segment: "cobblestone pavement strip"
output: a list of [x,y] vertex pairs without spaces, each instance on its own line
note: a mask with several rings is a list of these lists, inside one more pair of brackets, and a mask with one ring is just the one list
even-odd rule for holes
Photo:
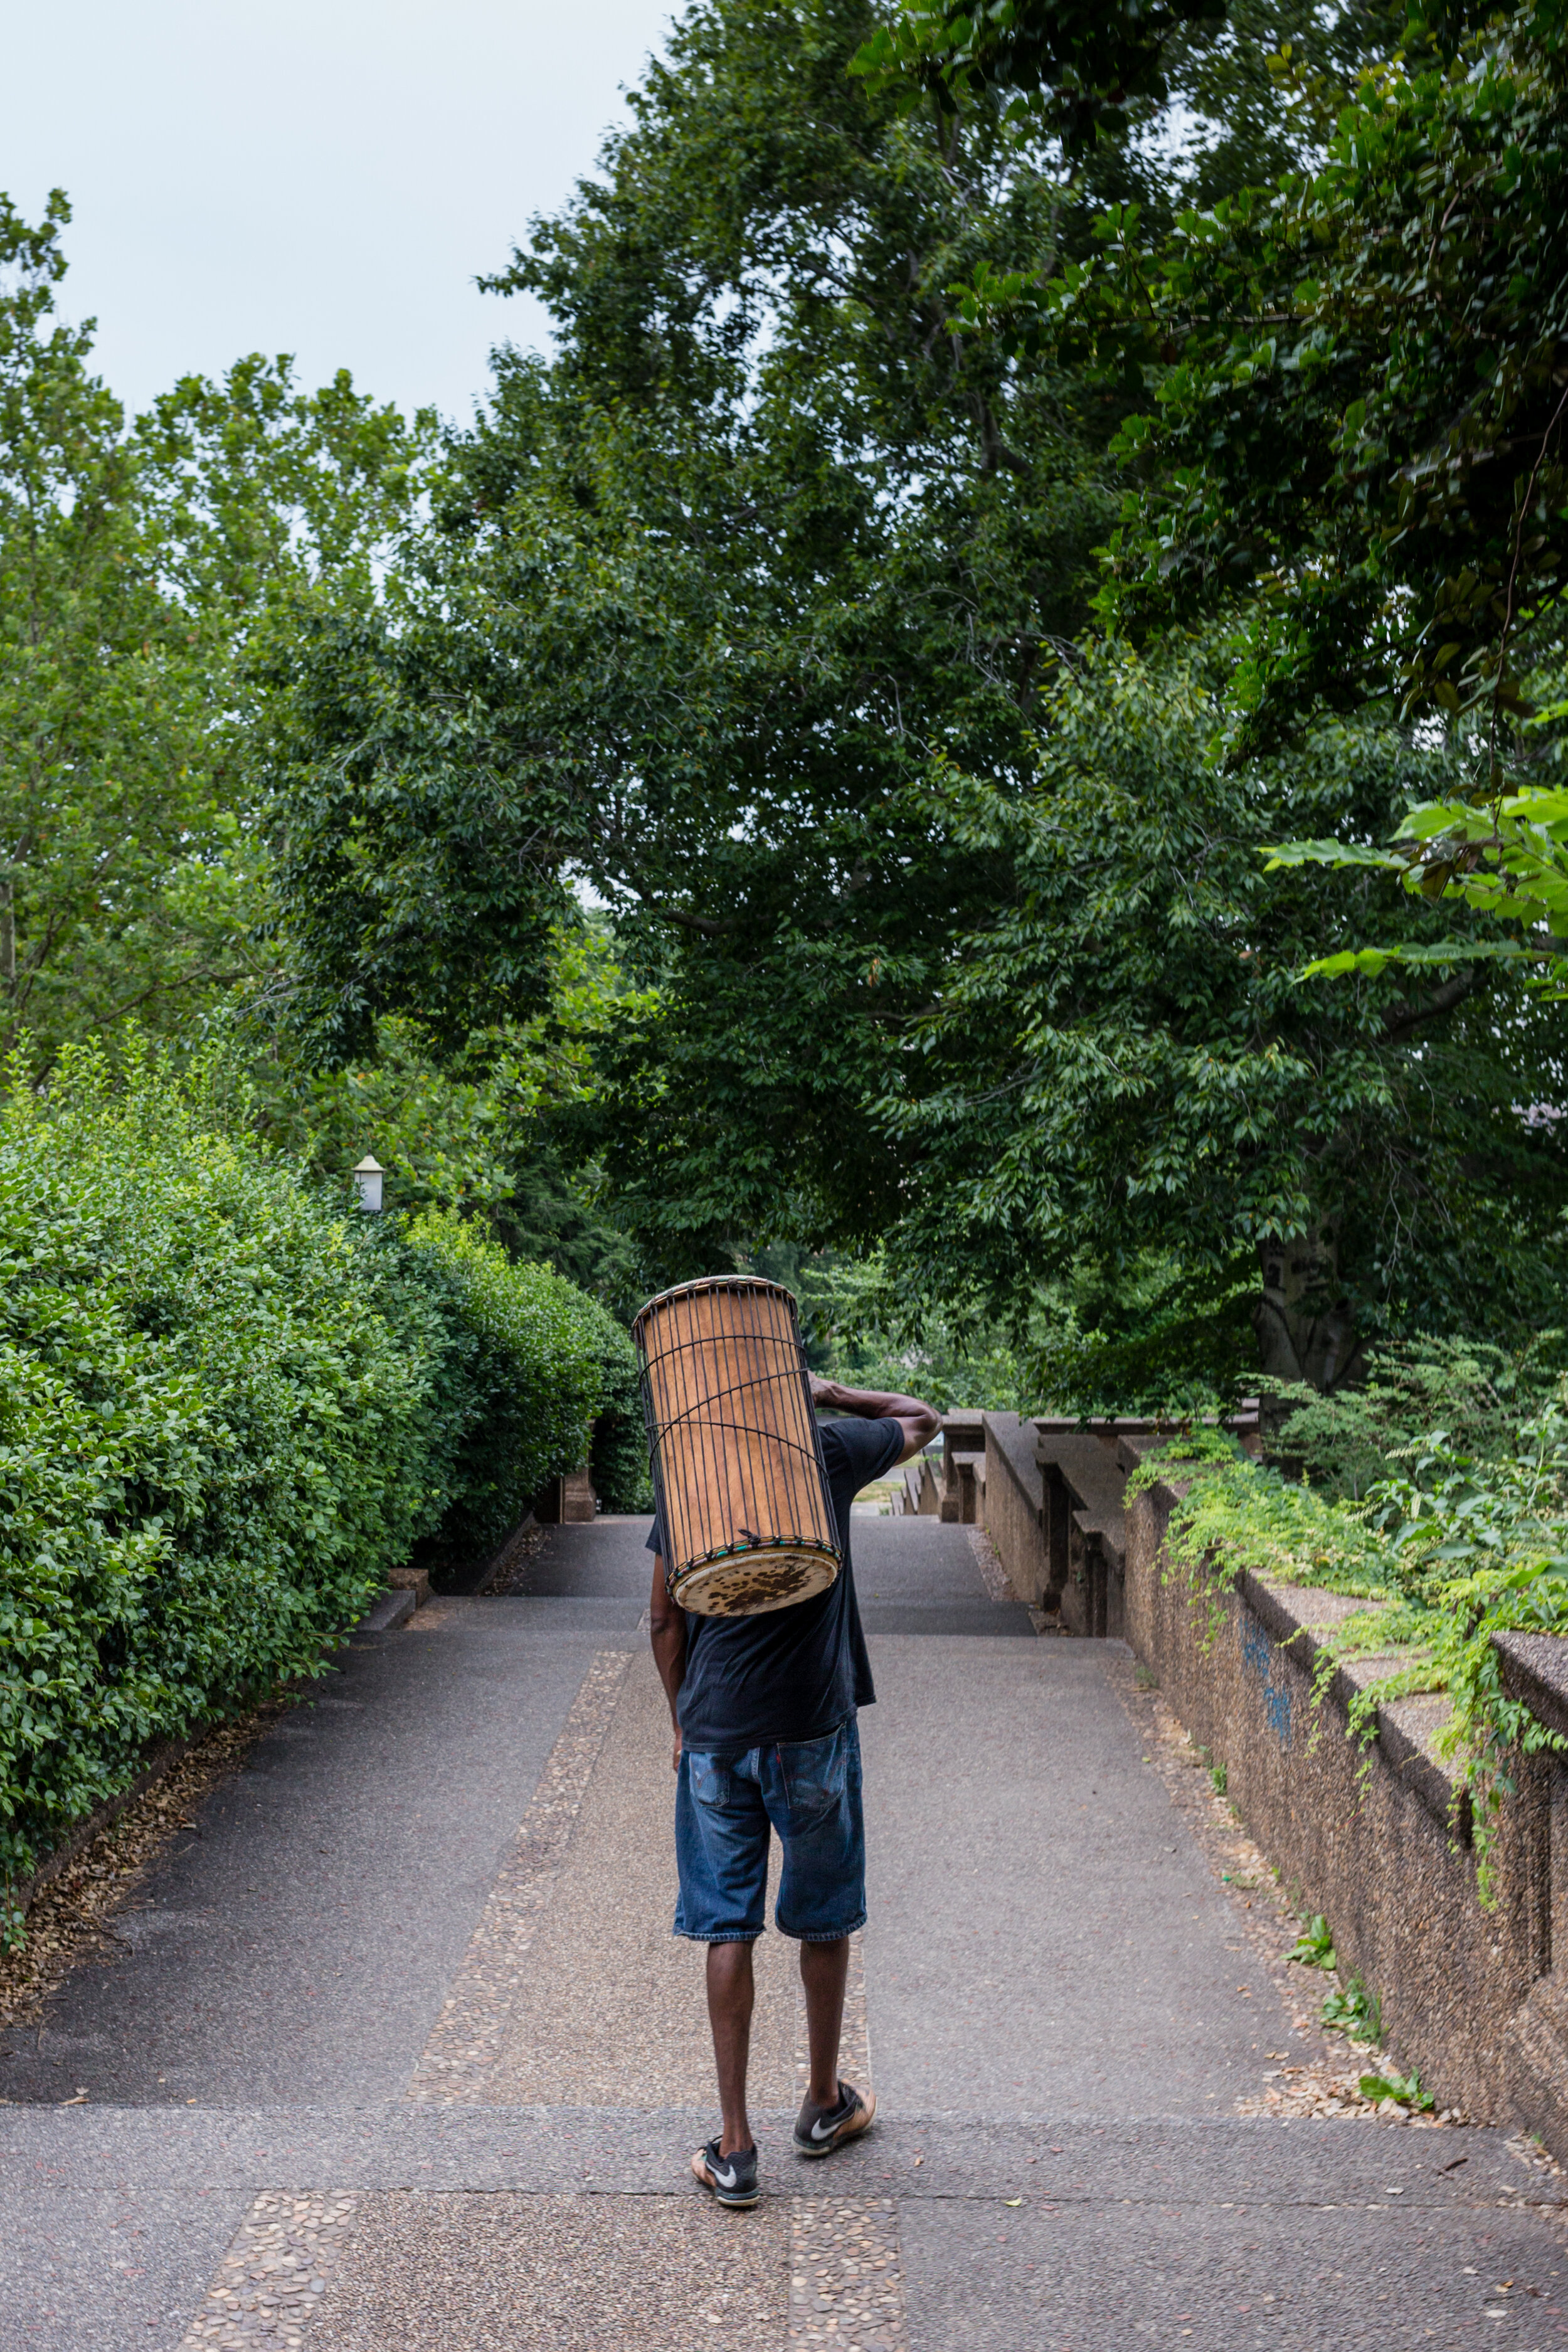
[[595,1656],[524,1817],[514,1849],[501,1869],[442,2011],[417,2063],[408,2094],[414,2099],[446,2100],[483,2095],[480,2084],[494,2063],[516,2000],[527,1980],[527,1959],[541,1916],[550,1903],[584,1794],[630,1664],[630,1653],[605,1651]]
[[[494,2024],[494,2062],[461,2095],[518,2106],[543,2104],[650,2110],[677,2106],[718,2114],[704,1985],[704,1951],[671,1933],[677,1890],[671,1829],[673,1793],[668,1707],[650,1654],[633,1656],[622,1679],[553,1881],[549,1905],[538,1916],[525,1961],[487,1979],[491,1995],[504,1997],[506,2014]],[[757,2000],[752,2036],[752,2095],[760,2109],[791,2103],[795,2073],[795,1947],[770,1929],[755,1947]]]
[[[897,2204],[889,2198],[795,2195],[791,2201],[790,2347],[837,2347],[842,2352],[906,2352],[902,2274]],[[839,2060],[841,2076],[870,2093],[874,2083],[866,1991],[864,1937],[858,1933],[851,1940]],[[802,2097],[810,2080],[804,1997],[797,2003],[795,2086]]]
[[[514,2105],[567,2103],[623,2108],[710,2107],[714,2101],[713,2061],[706,2010],[703,1950],[671,1933],[677,1890],[671,1829],[673,1795],[668,1706],[649,1653],[634,1657],[587,1788],[552,1903],[515,1997],[485,2096]],[[770,1930],[754,1948],[757,1998],[752,2037],[752,2090],[759,2107],[787,2104],[795,2068],[794,1948]]]
[[290,2352],[299,2346],[342,2259],[345,2238],[360,2201],[355,2195],[299,2196],[267,2193],[258,2196],[224,2260],[200,2312],[183,2339],[178,2352]]
[[906,2352],[907,2340],[898,2210],[892,2199],[847,2200],[828,2197],[792,2200],[790,2346],[838,2348],[838,2352]]
[[348,2263],[323,2296],[308,2352],[782,2352],[788,2323],[788,2210],[781,2200],[744,2213],[730,2213],[697,2195],[625,2197],[413,2192],[362,2199]]

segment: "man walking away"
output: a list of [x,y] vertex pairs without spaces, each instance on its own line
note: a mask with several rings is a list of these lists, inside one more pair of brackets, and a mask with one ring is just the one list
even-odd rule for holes
[[763,1931],[770,1825],[779,1833],[784,1859],[774,1924],[800,1942],[811,2072],[793,2141],[802,2157],[824,2158],[868,2127],[876,2101],[838,2078],[837,2063],[850,1935],[865,1923],[865,1854],[857,1713],[875,1698],[850,1560],[851,1502],[858,1490],[922,1449],[940,1429],[939,1413],[910,1396],[858,1391],[812,1376],[813,1402],[841,1415],[820,1430],[843,1570],[830,1589],[805,1601],[758,1616],[717,1617],[685,1612],[667,1593],[662,1508],[655,1517],[650,1622],[653,1653],[671,1706],[677,1780],[676,1835],[679,1885],[674,1932],[707,1946],[707,1992],[721,2105],[721,2131],[691,2158],[693,2173],[726,2206],[751,2206],[758,2200],[758,2159],[745,2100],[753,1998],[752,1944]]

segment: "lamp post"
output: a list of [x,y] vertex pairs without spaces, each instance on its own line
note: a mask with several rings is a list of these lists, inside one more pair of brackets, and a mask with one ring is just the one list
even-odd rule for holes
[[352,1172],[358,1195],[358,1207],[363,1213],[378,1213],[383,1210],[383,1180],[384,1172],[373,1156],[367,1154]]

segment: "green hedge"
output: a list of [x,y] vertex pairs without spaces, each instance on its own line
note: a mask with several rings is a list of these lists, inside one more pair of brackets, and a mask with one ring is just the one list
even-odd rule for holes
[[499,1538],[543,1479],[583,1460],[601,1398],[614,1404],[630,1344],[595,1305],[543,1268],[520,1267],[454,1220],[425,1217],[409,1228],[346,1213],[146,1059],[115,1071],[99,1053],[68,1055],[40,1101],[16,1074],[0,1114],[0,1882],[19,1877],[71,1822],[126,1784],[149,1740],[183,1734],[288,1675],[309,1672],[421,1540],[480,1548]]
[[653,1503],[646,1426],[641,1398],[637,1351],[629,1335],[597,1302],[587,1300],[601,1367],[603,1387],[591,1452],[592,1482],[604,1510],[621,1513],[652,1512]]
[[653,1507],[637,1360],[631,1339],[601,1305],[546,1266],[515,1262],[478,1227],[446,1211],[427,1211],[403,1225],[405,1240],[425,1280],[437,1268],[450,1280],[464,1323],[482,1342],[481,1361],[471,1375],[472,1402],[456,1466],[458,1496],[439,1532],[443,1548],[468,1556],[491,1550],[516,1523],[546,1482],[562,1470],[590,1463],[595,1492],[605,1510],[629,1512]]
[[547,1267],[512,1262],[499,1244],[450,1212],[429,1211],[406,1223],[405,1244],[415,1260],[438,1267],[451,1279],[465,1323],[482,1344],[470,1375],[471,1408],[456,1458],[458,1496],[441,1529],[442,1545],[467,1554],[493,1550],[550,1476],[586,1461],[604,1385],[595,1304]]

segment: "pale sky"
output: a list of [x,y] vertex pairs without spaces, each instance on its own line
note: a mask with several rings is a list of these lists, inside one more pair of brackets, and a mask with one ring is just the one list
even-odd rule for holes
[[75,208],[59,310],[69,320],[98,317],[98,367],[132,408],[190,370],[214,374],[244,352],[293,352],[312,386],[346,364],[364,391],[464,419],[484,384],[492,343],[542,344],[546,320],[533,303],[479,295],[473,277],[502,266],[533,214],[556,208],[586,170],[673,12],[669,0],[324,0],[198,6],[188,0],[59,0],[7,12],[0,98],[0,186],[33,218],[51,186],[64,186]]

